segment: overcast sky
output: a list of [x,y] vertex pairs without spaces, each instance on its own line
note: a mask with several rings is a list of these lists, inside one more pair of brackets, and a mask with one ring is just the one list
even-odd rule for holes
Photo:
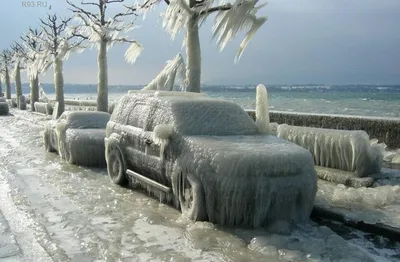
[[[241,36],[232,41],[222,53],[217,51],[215,41],[211,41],[211,21],[203,25],[200,32],[202,52],[202,82],[206,84],[301,84],[315,83],[322,84],[400,84],[400,0],[269,0],[267,6],[260,11],[260,15],[268,16],[268,20],[251,41],[238,64],[234,65],[234,56],[242,38]],[[146,17],[146,20],[138,19],[138,23],[141,27],[131,32],[131,37],[143,44],[144,50],[133,66],[124,62],[123,55],[128,45],[116,45],[109,52],[109,84],[145,84],[155,77],[167,60],[172,58],[179,52],[186,53],[182,46],[182,35],[173,41],[163,30],[160,15],[166,7],[162,5]],[[35,28],[38,24],[38,18],[45,16],[48,12],[66,16],[70,15],[64,0],[46,0],[36,1],[48,7],[23,7],[24,0],[1,0],[0,13],[0,50],[8,47],[30,26]],[[88,50],[81,54],[72,55],[64,64],[64,75],[65,83],[87,84],[95,84],[97,76],[96,50]],[[46,75],[41,77],[41,83],[52,83],[52,69]],[[78,4],[82,0],[72,0]]]

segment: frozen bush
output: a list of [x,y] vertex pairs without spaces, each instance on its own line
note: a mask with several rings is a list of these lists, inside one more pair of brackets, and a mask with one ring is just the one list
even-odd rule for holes
[[0,115],[8,115],[9,113],[9,108],[8,103],[4,102],[0,102]]
[[277,133],[278,137],[288,140],[297,144],[310,151],[313,155],[315,164],[320,166],[334,168],[354,172],[360,177],[366,176],[380,172],[383,159],[383,154],[381,146],[377,145],[370,145],[368,134],[364,131],[357,131],[339,130],[316,128],[293,126],[283,124],[279,125]]

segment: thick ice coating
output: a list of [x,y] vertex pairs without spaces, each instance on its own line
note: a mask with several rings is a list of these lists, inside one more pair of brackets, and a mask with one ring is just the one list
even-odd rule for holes
[[53,107],[51,103],[39,102],[35,102],[34,104],[35,110],[36,112],[44,114],[51,115],[53,111]]
[[227,225],[262,226],[270,226],[280,221],[288,222],[287,224],[303,222],[307,220],[312,209],[317,188],[317,178],[311,153],[299,146],[272,135],[261,134],[256,124],[241,107],[234,103],[205,96],[174,93],[168,96],[168,93],[147,92],[132,92],[121,98],[115,109],[107,126],[107,136],[113,146],[120,148],[127,164],[126,168],[133,170],[173,189],[175,200],[185,192],[185,178],[190,182],[194,198],[190,214],[191,218],[197,219],[202,216],[192,215],[206,213],[206,218],[214,223]]
[[8,115],[9,111],[9,107],[7,102],[0,102],[0,115]]
[[282,124],[277,128],[277,136],[295,143],[310,151],[313,155],[315,164],[320,166],[334,168],[354,172],[360,177],[366,176],[380,172],[383,159],[382,147],[378,145],[370,145],[368,134],[364,131],[357,131],[339,130],[316,128],[293,126]]
[[45,147],[47,151],[57,151],[61,157],[72,164],[76,164],[88,166],[96,166],[101,167],[105,166],[104,146],[105,128],[110,116],[108,113],[102,112],[91,112],[81,111],[75,112],[67,111],[62,114],[58,120],[49,121],[45,127],[44,138]]

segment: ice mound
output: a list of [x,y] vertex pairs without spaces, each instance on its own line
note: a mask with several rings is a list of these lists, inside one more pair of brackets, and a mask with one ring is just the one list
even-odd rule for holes
[[344,239],[336,234],[330,229],[324,226],[316,226],[306,225],[296,229],[289,235],[278,235],[276,234],[262,235],[252,238],[248,246],[249,249],[259,252],[266,256],[277,257],[286,261],[361,261],[366,262],[375,260],[362,250],[350,244]]
[[378,173],[380,172],[383,160],[383,148],[378,145],[370,145],[369,136],[365,131],[357,131],[339,130],[293,126],[283,124],[278,127],[277,133],[278,137],[291,141],[303,147],[312,153],[316,165],[344,170],[354,172],[360,177],[362,177]]
[[53,112],[53,106],[49,103],[39,102],[35,102],[34,104],[35,112],[42,113],[42,114],[51,115]]
[[0,102],[0,115],[8,115],[9,113],[9,107],[7,102]]
[[185,64],[182,56],[178,53],[173,60],[167,61],[166,65],[156,77],[156,78],[151,81],[147,86],[142,89],[145,90],[156,90],[173,91],[175,83],[177,79],[180,80],[184,79],[185,73]]
[[0,97],[0,102],[7,102],[7,101],[4,97]]
[[355,189],[350,187],[348,188],[343,185],[339,185],[333,189],[332,202],[339,205],[347,206],[350,204],[363,205],[375,208],[378,208],[389,205],[396,202],[400,204],[400,186],[384,186],[373,188],[366,188],[364,187]]

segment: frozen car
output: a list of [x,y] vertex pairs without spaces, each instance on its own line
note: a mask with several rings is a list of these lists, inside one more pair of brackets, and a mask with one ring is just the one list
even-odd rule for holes
[[272,135],[266,135],[259,132],[255,123],[241,107],[234,103],[216,99],[200,94],[176,92],[148,91],[129,93],[119,100],[106,127],[106,155],[108,174],[113,182],[121,185],[127,183],[138,185],[159,196],[161,200],[169,201],[190,218],[196,220],[208,220],[214,223],[227,225],[264,226],[271,226],[278,222],[296,223],[308,220],[314,202],[317,186],[317,179],[312,157],[309,151],[295,144]]
[[89,166],[105,166],[104,146],[105,130],[106,125],[110,117],[109,113],[101,112],[88,112],[82,111],[76,112],[70,111],[66,111],[56,120],[49,121],[45,127],[44,134],[44,144],[46,151],[51,152],[57,151],[62,158],[73,164]]

